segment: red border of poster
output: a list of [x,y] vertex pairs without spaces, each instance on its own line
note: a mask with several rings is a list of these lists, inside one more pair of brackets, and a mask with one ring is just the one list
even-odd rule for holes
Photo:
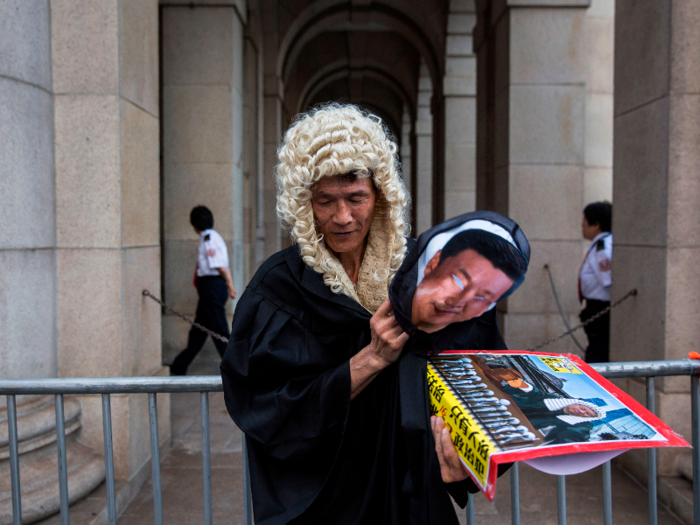
[[662,421],[634,399],[603,377],[576,355],[541,352],[508,350],[500,351],[458,350],[449,350],[433,356],[478,354],[529,355],[549,357],[563,357],[567,358],[589,377],[629,409],[638,417],[653,428],[667,440],[665,441],[630,440],[618,441],[602,441],[580,444],[570,444],[548,445],[530,448],[525,448],[510,452],[499,452],[491,454],[486,488],[481,484],[470,471],[470,476],[483,491],[488,499],[492,500],[495,495],[497,472],[497,464],[508,463],[545,457],[549,457],[579,453],[648,448],[675,447],[689,447],[689,443]]

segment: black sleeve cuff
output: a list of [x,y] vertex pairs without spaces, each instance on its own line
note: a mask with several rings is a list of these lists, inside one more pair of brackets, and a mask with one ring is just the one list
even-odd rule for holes
[[[474,481],[469,477],[464,480],[458,482],[446,483],[445,486],[448,492],[460,508],[465,508],[468,502],[468,494],[474,494],[480,491],[479,487],[474,482]],[[499,478],[512,467],[513,463],[499,464],[497,474]]]

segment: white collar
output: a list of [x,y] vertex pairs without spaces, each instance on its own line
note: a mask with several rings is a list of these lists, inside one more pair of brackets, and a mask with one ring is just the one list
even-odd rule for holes
[[599,240],[601,239],[612,235],[611,232],[601,232],[600,234],[596,235],[592,241],[591,240],[591,244],[595,243]]

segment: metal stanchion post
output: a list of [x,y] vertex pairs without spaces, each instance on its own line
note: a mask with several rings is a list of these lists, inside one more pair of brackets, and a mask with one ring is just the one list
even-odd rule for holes
[[700,378],[694,374],[691,378],[691,401],[692,423],[693,466],[693,501],[694,525],[700,525],[700,425]]
[[103,429],[106,475],[107,509],[109,525],[116,525],[116,507],[115,490],[112,431],[111,410],[111,405],[110,394],[102,394]]
[[252,499],[250,475],[250,465],[248,455],[246,439],[245,434],[242,433],[242,443],[244,490],[244,525],[253,525]]
[[16,399],[15,395],[7,395],[7,408],[9,441],[10,459],[11,482],[12,502],[13,525],[21,525],[22,517],[20,479],[18,437],[16,403]]
[[474,495],[470,493],[468,494],[467,515],[467,525],[475,525],[474,508]]
[[[649,525],[657,525],[658,519],[657,497],[656,454],[656,449],[652,448],[647,450],[648,468],[648,496],[649,518]],[[647,408],[651,413],[655,414],[655,384],[654,377],[648,377],[646,381],[647,383]]]
[[69,497],[67,473],[66,445],[65,436],[65,424],[63,394],[55,394],[55,401],[56,426],[57,438],[58,466],[60,512],[61,525],[69,525],[70,521],[69,516]]
[[160,460],[159,439],[157,409],[157,398],[155,393],[148,393],[149,405],[149,418],[150,428],[151,450],[152,482],[154,509],[154,520],[156,525],[163,525],[163,517],[162,494],[161,481]]
[[211,473],[210,438],[209,413],[209,401],[207,392],[201,392],[201,420],[202,442],[203,478],[204,504],[204,520],[206,525],[212,525],[213,521],[212,510]]
[[604,525],[612,525],[612,497],[611,490],[612,492],[611,475],[611,462],[609,460],[603,464],[603,495],[604,517]]
[[557,476],[557,490],[558,512],[558,525],[566,525],[566,477],[562,475]]
[[519,466],[517,462],[513,464],[510,470],[511,482],[511,505],[512,525],[520,525],[520,512],[519,489]]

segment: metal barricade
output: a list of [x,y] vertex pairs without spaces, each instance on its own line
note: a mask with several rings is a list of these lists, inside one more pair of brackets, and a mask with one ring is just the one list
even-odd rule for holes
[[[700,525],[700,483],[697,478],[700,471],[700,388],[699,384],[700,360],[691,360],[626,362],[616,363],[597,363],[590,366],[607,379],[624,378],[646,378],[646,387],[647,409],[655,414],[655,377],[682,376],[691,376],[691,403],[693,462],[693,525]],[[648,491],[649,525],[658,525],[657,479],[656,474],[656,448],[647,451],[648,465]],[[603,491],[604,525],[613,524],[612,505],[611,466],[609,461],[603,464]],[[511,469],[512,525],[520,525],[519,490],[519,480],[517,463]],[[559,525],[566,525],[566,476],[558,476],[557,485],[558,521]],[[472,508],[467,510],[467,525],[475,525],[474,512]],[[473,506],[471,497],[469,506]]]
[[[7,395],[7,405],[13,516],[13,525],[21,525],[21,502],[16,399],[17,395],[54,395],[55,399],[59,479],[61,524],[69,524],[68,492],[63,395],[96,394],[102,395],[102,406],[108,521],[110,525],[116,525],[116,511],[110,394],[149,394],[149,420],[151,443],[153,497],[155,524],[163,524],[157,404],[156,393],[200,392],[204,505],[204,520],[206,525],[212,525],[212,503],[209,413],[209,392],[222,392],[221,378],[217,376],[189,376],[191,377],[78,378],[0,380],[0,395]],[[606,378],[647,378],[647,408],[654,413],[655,386],[653,378],[664,376],[691,376],[691,399],[693,462],[693,476],[696,481],[700,472],[700,389],[698,377],[700,373],[700,360],[678,360],[593,364],[593,368]],[[649,495],[649,524],[657,524],[657,489],[655,448],[648,451],[649,467],[648,489]],[[243,445],[244,525],[252,525],[251,491],[245,440]],[[604,507],[604,525],[612,525],[611,470],[609,461],[603,466]],[[520,525],[519,486],[519,473],[517,463],[511,470],[512,524]],[[558,476],[558,517],[560,525],[566,524],[566,477]],[[700,525],[700,481],[693,484],[694,510],[694,525]],[[471,525],[475,523],[473,498],[470,494],[466,523]]]
[[[210,449],[209,393],[223,391],[221,378],[217,376],[189,376],[191,377],[77,378],[0,380],[0,395],[7,395],[13,515],[13,525],[21,525],[21,502],[16,403],[16,395],[55,395],[61,525],[69,525],[68,491],[63,395],[98,394],[102,396],[102,411],[106,478],[107,516],[109,525],[116,525],[117,518],[112,437],[112,425],[110,395],[115,394],[148,394],[154,516],[156,525],[163,525],[157,402],[156,393],[200,393],[204,506],[204,521],[206,525],[212,525],[211,457]],[[244,513],[246,525],[252,525],[252,515],[247,460],[244,456]]]

